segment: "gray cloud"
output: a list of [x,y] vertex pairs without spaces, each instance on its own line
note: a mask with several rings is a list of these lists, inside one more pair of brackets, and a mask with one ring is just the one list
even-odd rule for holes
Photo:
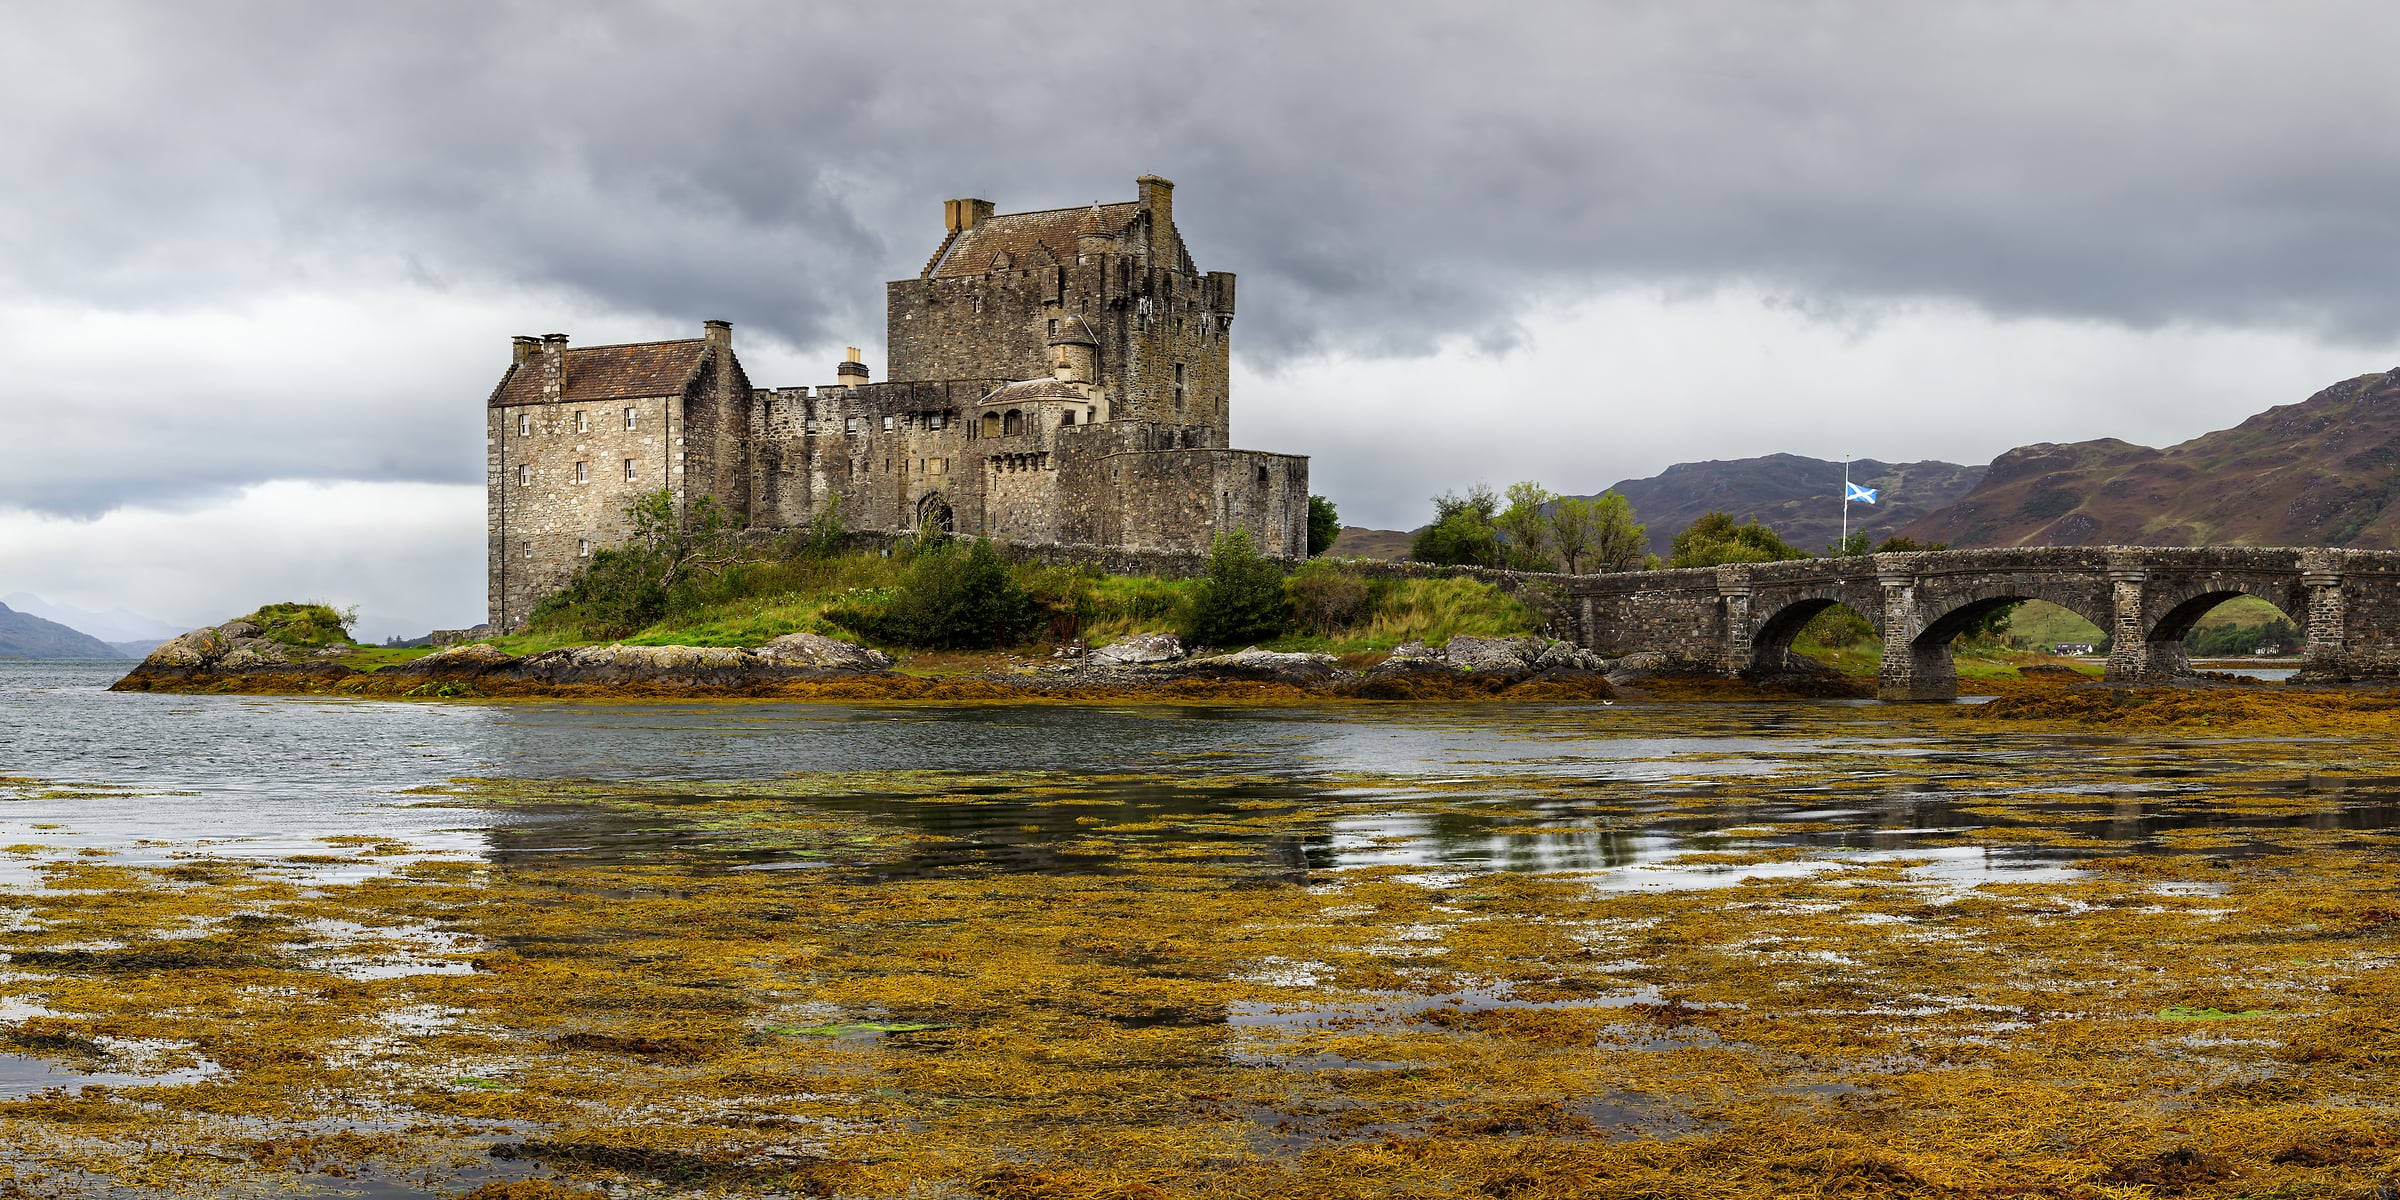
[[[494,295],[557,298],[462,348],[424,346],[425,326],[393,323],[376,371],[389,383],[357,421],[297,419],[347,392],[343,377],[294,380],[262,365],[181,391],[164,379],[135,399],[78,391],[72,405],[215,404],[246,394],[296,418],[272,439],[191,437],[123,472],[80,462],[0,490],[0,501],[70,511],[277,476],[474,480],[473,430],[435,426],[494,374],[502,337],[585,313],[684,325],[718,315],[784,350],[879,340],[881,280],[914,272],[938,239],[937,200],[972,193],[1010,210],[1125,197],[1144,170],[1178,179],[1178,217],[1204,266],[1244,275],[1237,351],[1258,369],[1316,354],[1418,355],[1446,341],[1506,348],[1536,305],[1615,286],[1760,287],[1841,314],[1918,298],[1961,301],[1994,314],[2287,327],[2334,339],[2387,342],[2400,327],[2399,112],[2380,79],[2397,16],[2375,5],[2186,3],[1932,5],[1440,4],[1096,6],[792,5],[733,1],[700,5],[61,5],[16,13],[0,55],[0,95],[16,125],[0,157],[0,298],[55,310],[220,311],[276,296],[436,291],[475,305]],[[107,445],[104,420],[45,415],[92,448]],[[34,409],[29,381],[11,380],[0,407]]]

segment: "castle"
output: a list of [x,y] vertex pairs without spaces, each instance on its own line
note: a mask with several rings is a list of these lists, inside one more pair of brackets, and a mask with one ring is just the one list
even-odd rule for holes
[[680,507],[708,495],[759,530],[798,527],[835,502],[848,528],[903,532],[930,521],[949,531],[1021,544],[1204,553],[1218,534],[1245,530],[1262,553],[1291,559],[1307,555],[1307,457],[1229,448],[1228,338],[1236,298],[1232,274],[1199,271],[1172,222],[1172,182],[1144,175],[1133,201],[1000,215],[986,199],[945,201],[946,235],[919,275],[886,284],[888,380],[874,384],[853,349],[830,386],[753,389],[733,349],[730,325],[707,320],[700,338],[570,349],[565,334],[515,338],[510,365],[487,402],[488,602],[492,629],[513,629],[594,551],[627,538],[626,508],[640,494],[668,488]]

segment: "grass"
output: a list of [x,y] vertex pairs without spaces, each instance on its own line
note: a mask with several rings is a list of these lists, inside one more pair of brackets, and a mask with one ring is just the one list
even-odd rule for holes
[[[597,636],[565,614],[536,622],[521,633],[486,639],[512,655],[608,641],[635,645],[756,646],[787,633],[810,632],[857,641],[860,636],[827,618],[828,611],[844,606],[872,607],[888,600],[908,571],[905,560],[854,552],[829,559],[795,558],[740,563],[685,597],[680,595],[667,618],[619,639]],[[1421,579],[1371,580],[1365,610],[1331,632],[1294,632],[1262,644],[1268,649],[1313,651],[1347,655],[1381,653],[1414,639],[1438,646],[1457,636],[1509,636],[1533,633],[1542,625],[1538,614],[1489,583],[1465,578]],[[1201,580],[1100,574],[1086,569],[1018,564],[1011,573],[1054,617],[1022,650],[1044,653],[1057,641],[1079,637],[1095,647],[1143,633],[1174,632],[1183,627]]]

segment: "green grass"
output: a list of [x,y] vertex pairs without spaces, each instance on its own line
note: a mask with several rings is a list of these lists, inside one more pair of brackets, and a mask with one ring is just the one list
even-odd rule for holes
[[[755,646],[789,632],[811,632],[858,641],[857,634],[827,619],[828,610],[843,606],[872,608],[888,599],[908,571],[906,561],[858,552],[829,559],[796,558],[746,562],[677,598],[667,618],[622,638],[597,637],[566,612],[537,621],[524,632],[486,640],[512,655],[613,640],[639,645]],[[1490,584],[1466,578],[1372,580],[1369,604],[1358,619],[1325,634],[1297,632],[1263,644],[1269,648],[1343,654],[1385,651],[1413,639],[1440,646],[1456,635],[1505,636],[1532,633],[1542,624],[1537,614]],[[1095,647],[1147,632],[1179,631],[1201,580],[1105,575],[1086,569],[1018,564],[1011,573],[1055,618],[1032,645],[1078,635]]]

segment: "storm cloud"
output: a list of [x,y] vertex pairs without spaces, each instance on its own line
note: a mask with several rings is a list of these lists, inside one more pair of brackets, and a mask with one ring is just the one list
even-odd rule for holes
[[[2265,329],[2327,351],[2376,355],[2400,340],[2400,100],[2380,84],[2399,19],[2387,6],[2297,3],[1681,4],[792,5],[725,0],[703,4],[88,4],[19,7],[0,46],[0,95],[13,119],[0,148],[0,413],[50,451],[0,475],[0,506],[86,516],[121,505],[197,503],[273,478],[474,484],[481,456],[466,410],[497,375],[508,334],[570,329],[577,340],[687,335],[703,316],[731,319],[760,383],[815,383],[831,347],[880,344],[882,280],[916,273],[939,239],[939,200],[973,194],[1011,210],[1123,199],[1144,171],[1177,179],[1177,218],[1202,266],[1243,276],[1234,354],[1252,380],[1319,379],[1312,404],[1357,404],[1327,367],[1441,357],[1552,355],[1542,379],[1577,379],[1556,314],[1632,293],[1669,306],[1733,293],[1794,314],[1842,343],[1927,306],[1995,322],[2078,323],[2127,332]],[[1385,448],[1345,422],[1317,422],[1319,476],[1339,479]],[[1512,398],[1525,411],[1579,412],[1610,367],[1591,360],[1592,388]],[[1728,449],[1678,443],[1639,472]],[[2320,379],[2257,398],[2251,409],[2304,396]],[[1410,478],[1411,497],[1454,481]],[[1879,446],[1892,459],[1939,449]]]

